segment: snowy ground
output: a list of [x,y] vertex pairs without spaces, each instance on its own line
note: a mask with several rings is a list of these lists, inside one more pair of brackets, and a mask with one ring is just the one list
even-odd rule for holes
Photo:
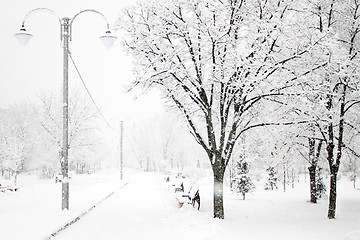
[[[244,239],[248,240],[255,239],[283,240],[288,239],[325,240],[360,240],[360,190],[354,190],[350,182],[344,178],[339,183],[337,217],[334,221],[326,219],[327,209],[327,200],[323,200],[316,204],[309,204],[308,199],[308,186],[304,183],[298,183],[295,189],[289,189],[285,194],[282,190],[270,191],[263,191],[261,185],[244,201],[226,191],[225,196],[225,220],[212,219],[212,188],[211,179],[201,179],[197,182],[197,186],[200,190],[202,206],[199,212],[190,206],[179,208],[169,184],[164,181],[164,176],[159,174],[137,172],[128,169],[125,173],[127,185],[122,188],[79,221],[53,239],[84,239],[88,240],[111,239],[194,239],[198,240],[207,239]],[[29,180],[25,183],[20,181],[21,190],[16,193],[0,194],[0,240],[25,239],[43,239],[53,232],[60,226],[114,190],[119,189],[126,181],[120,182],[117,174],[111,174],[107,173],[84,176],[77,176],[70,182],[71,192],[70,212],[66,213],[61,212],[59,196],[60,185],[46,180],[39,181],[29,176],[22,177]]]
[[[0,193],[0,240],[19,240],[28,239],[30,240],[43,239],[55,231],[61,226],[79,215],[84,211],[113,191],[119,188],[125,182],[120,182],[119,175],[112,172],[102,172],[101,174],[87,175],[77,175],[72,178],[70,182],[70,211],[61,212],[61,183],[55,183],[54,179],[39,179],[35,176],[29,175],[23,175],[19,176],[18,185],[21,189],[17,192],[10,192]],[[4,184],[4,180],[0,180]]]

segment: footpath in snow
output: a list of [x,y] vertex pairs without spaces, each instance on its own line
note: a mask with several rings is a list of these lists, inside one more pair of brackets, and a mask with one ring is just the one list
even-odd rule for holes
[[[195,221],[199,220],[199,215],[209,215],[203,212],[198,212],[189,205],[179,209],[178,205],[174,197],[172,190],[168,189],[164,179],[159,175],[142,173],[137,175],[129,176],[128,184],[105,202],[91,212],[80,221],[61,233],[55,238],[60,240],[75,239],[97,240],[102,239],[168,239],[196,239],[200,225]],[[205,216],[207,218],[212,216]]]

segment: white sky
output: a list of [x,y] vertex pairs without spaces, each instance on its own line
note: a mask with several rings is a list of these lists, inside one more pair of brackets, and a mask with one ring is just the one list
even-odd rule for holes
[[[86,9],[95,9],[106,16],[111,28],[117,19],[122,7],[134,1],[122,0],[0,0],[0,22],[1,38],[0,51],[1,55],[0,62],[0,108],[6,108],[25,99],[33,99],[42,90],[59,90],[62,94],[63,64],[63,50],[60,45],[60,27],[59,22],[51,13],[44,11],[39,11],[30,16],[25,23],[25,27],[33,36],[28,45],[24,47],[18,44],[13,34],[19,31],[22,22],[26,14],[33,9],[42,7],[52,9],[60,18],[67,17],[71,18],[77,13]],[[99,39],[106,29],[106,25],[102,17],[94,13],[85,13],[78,16],[73,23],[73,39],[70,43],[70,51],[84,79],[98,106],[102,107],[105,116],[111,123],[115,119],[130,119],[135,123],[136,119],[148,117],[154,113],[161,111],[162,102],[155,92],[149,95],[134,99],[134,94],[127,94],[123,92],[124,87],[133,79],[130,57],[125,55],[118,40],[110,50],[105,48]],[[85,94],[85,90],[69,58],[69,83],[71,88],[78,88]],[[141,113],[146,110],[146,114]]]

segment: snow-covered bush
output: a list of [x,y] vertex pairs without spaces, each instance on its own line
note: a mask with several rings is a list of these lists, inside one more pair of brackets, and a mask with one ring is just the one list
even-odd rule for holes
[[278,179],[276,175],[277,175],[276,171],[274,167],[269,167],[265,170],[268,172],[268,176],[267,183],[265,185],[265,190],[274,190],[275,187],[277,190],[277,186],[276,184]]
[[241,193],[243,197],[243,200],[245,200],[245,195],[255,188],[255,186],[252,182],[250,177],[248,176],[249,170],[249,164],[243,159],[242,159],[236,163],[236,174],[234,178],[232,180],[233,184],[232,185],[232,191],[235,193],[239,194]]

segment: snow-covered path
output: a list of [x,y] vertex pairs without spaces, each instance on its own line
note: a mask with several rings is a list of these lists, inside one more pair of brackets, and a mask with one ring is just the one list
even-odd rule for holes
[[[82,219],[58,235],[56,239],[84,239],[88,240],[111,239],[192,239],[191,234],[195,232],[196,226],[190,219],[192,215],[197,214],[196,210],[189,207],[178,209],[177,204],[171,191],[167,189],[163,179],[159,178],[159,175],[153,176],[150,173],[146,178],[135,175],[128,179],[128,184],[123,188],[88,214]],[[186,222],[186,216],[190,221]],[[175,215],[177,211],[179,214]]]
[[[247,199],[243,201],[240,196],[231,194],[228,187],[224,188],[225,214],[225,220],[221,220],[212,218],[212,177],[196,172],[195,176],[204,176],[195,183],[200,190],[201,202],[201,210],[197,211],[189,205],[179,208],[169,183],[165,183],[165,176],[158,173],[148,173],[127,169],[125,173],[125,180],[120,182],[118,172],[106,171],[91,175],[77,176],[72,179],[71,186],[71,211],[62,213],[59,203],[61,185],[55,184],[53,180],[41,180],[26,175],[21,177],[20,186],[20,192],[0,194],[0,240],[43,240],[62,226],[75,218],[112,192],[117,189],[116,193],[96,207],[77,222],[58,234],[54,239],[67,240],[93,239],[100,240],[116,239],[133,240],[153,239],[160,240],[176,239],[197,240],[225,240],[236,239],[257,240],[261,239],[278,240],[360,240],[360,189],[354,189],[350,181],[344,178],[338,182],[338,195],[337,216],[335,220],[326,219],[327,207],[328,203],[327,199],[320,200],[318,204],[312,204],[308,202],[309,189],[308,182],[297,182],[295,189],[288,188],[285,194],[282,189],[271,191],[264,191],[262,182],[256,182],[257,187],[253,193],[247,195]],[[190,174],[185,180],[191,182],[192,178]],[[127,185],[122,187],[126,181]]]
[[250,240],[260,239],[277,240],[294,239],[320,240],[324,239],[331,240],[360,240],[359,224],[360,220],[358,216],[359,207],[357,201],[360,200],[359,191],[345,190],[352,195],[342,194],[339,200],[339,219],[331,221],[326,218],[327,200],[315,205],[307,203],[307,185],[297,190],[286,193],[279,191],[269,192],[264,190],[249,196],[248,201],[242,201],[228,194],[225,195],[227,219],[223,220],[212,219],[211,191],[211,184],[205,184],[201,186],[202,206],[200,212],[187,205],[179,209],[172,192],[161,175],[148,173],[128,174],[128,184],[79,221],[58,235],[55,239],[63,240],[82,239],[90,240],[111,239],[139,240],[148,239],[164,240],[173,239],[222,240],[240,238]]

